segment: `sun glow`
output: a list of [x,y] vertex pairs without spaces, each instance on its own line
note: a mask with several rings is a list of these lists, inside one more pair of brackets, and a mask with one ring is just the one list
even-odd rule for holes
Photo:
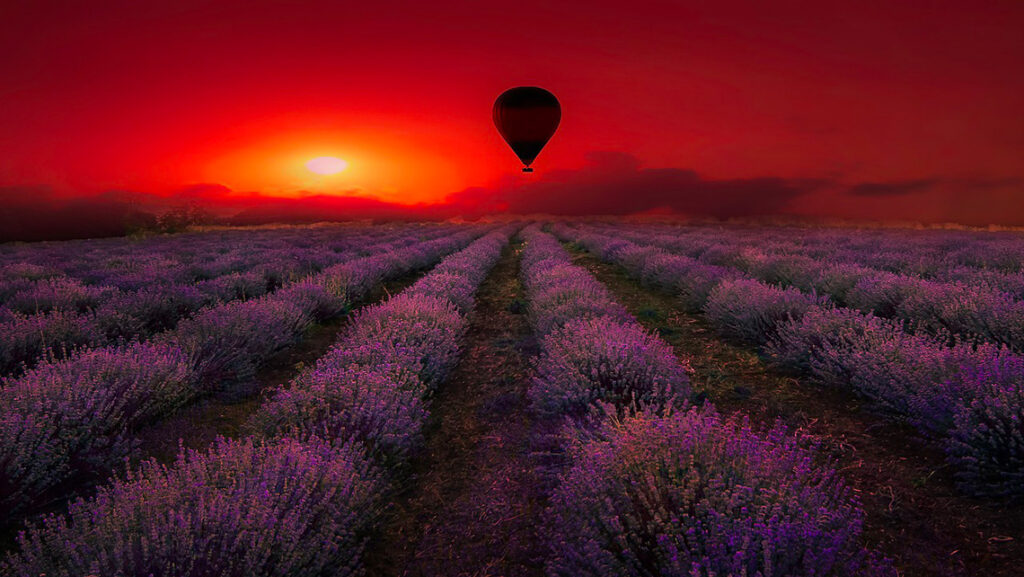
[[[451,151],[452,143],[433,135],[411,137],[406,131],[390,131],[378,124],[368,127],[352,127],[347,119],[334,119],[333,124],[346,124],[346,130],[334,128],[295,128],[295,119],[289,118],[284,126],[261,124],[250,132],[234,133],[230,147],[212,149],[204,162],[198,179],[204,182],[218,183],[238,192],[256,192],[272,196],[291,197],[309,195],[367,195],[387,201],[408,204],[437,201],[449,194],[485,180],[493,163],[474,158],[475,162],[456,162]],[[308,163],[324,157],[347,163],[343,171],[330,174],[317,173]],[[314,124],[329,124],[330,117],[318,117]],[[472,151],[478,151],[483,147],[477,146]]]
[[336,174],[345,170],[348,166],[348,162],[339,158],[326,156],[311,159],[305,163],[306,168],[315,174],[328,175]]

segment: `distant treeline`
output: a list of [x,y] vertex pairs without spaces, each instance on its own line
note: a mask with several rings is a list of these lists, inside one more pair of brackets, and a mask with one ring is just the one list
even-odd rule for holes
[[140,230],[157,228],[159,219],[155,214],[134,208],[127,204],[115,202],[99,202],[95,199],[77,201],[69,199],[58,203],[44,202],[4,203],[0,209],[0,242],[21,241],[61,240],[121,236]]
[[215,224],[219,221],[200,208],[190,205],[175,207],[158,214],[134,207],[130,204],[116,201],[91,198],[82,200],[69,199],[56,203],[50,202],[7,204],[0,213],[0,242],[59,240],[112,237],[148,232],[176,232],[198,224]]
[[58,240],[111,237],[150,232],[177,232],[191,226],[213,224],[223,225],[304,224],[328,221],[350,221],[354,220],[397,221],[443,220],[454,214],[449,208],[444,212],[432,207],[410,207],[367,198],[317,196],[294,199],[266,197],[236,201],[231,205],[218,198],[159,198],[147,195],[110,193],[83,197],[59,195],[45,188],[0,187],[0,242]]

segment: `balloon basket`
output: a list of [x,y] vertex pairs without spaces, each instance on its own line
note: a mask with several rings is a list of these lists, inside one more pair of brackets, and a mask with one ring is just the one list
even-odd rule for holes
[[522,172],[527,173],[531,173],[535,170],[529,167],[524,167],[522,170]]

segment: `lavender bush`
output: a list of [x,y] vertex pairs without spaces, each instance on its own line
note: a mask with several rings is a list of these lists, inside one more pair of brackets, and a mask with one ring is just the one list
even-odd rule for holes
[[521,267],[524,286],[529,294],[528,315],[537,335],[543,336],[557,329],[570,320],[585,318],[609,317],[624,320],[629,318],[628,312],[613,300],[606,288],[580,267],[572,265],[568,255],[555,238],[536,229],[528,229],[522,234],[529,244],[523,253]]
[[460,340],[465,330],[465,320],[451,303],[442,299],[414,294],[401,294],[381,305],[373,306],[357,313],[347,338],[356,342],[370,342],[391,343],[412,352],[424,360],[419,376],[424,383],[434,386],[441,381],[458,356]]
[[[7,344],[0,342],[0,374],[10,374],[22,364],[30,365],[46,354],[61,355],[67,350],[86,344],[95,346],[149,336],[170,329],[203,306],[256,296],[282,287],[285,280],[292,291],[279,295],[276,300],[314,299],[316,303],[300,302],[318,321],[336,315],[382,280],[409,270],[395,267],[395,263],[411,258],[410,263],[418,267],[436,261],[438,255],[455,249],[473,239],[473,231],[464,231],[453,235],[447,230],[431,232],[423,247],[415,246],[421,234],[403,234],[400,229],[381,238],[374,237],[344,245],[348,251],[319,253],[319,249],[270,248],[264,255],[241,242],[239,248],[211,245],[212,253],[221,254],[210,262],[182,265],[186,254],[194,259],[195,252],[161,253],[116,258],[105,252],[97,252],[104,268],[88,268],[88,255],[64,264],[65,268],[89,282],[106,283],[112,286],[88,286],[72,277],[47,276],[30,282],[18,275],[18,268],[7,267],[12,279],[0,285],[0,295],[18,297],[13,304],[32,313],[33,320],[11,325]],[[92,311],[77,323],[86,327],[74,332],[65,320],[77,310]],[[362,273],[362,285],[347,286],[339,277],[356,270]],[[330,273],[303,279],[304,274],[341,261],[342,275],[336,266]],[[382,257],[371,261],[345,258],[358,252]],[[321,284],[330,295],[316,294],[307,288],[311,284]],[[65,311],[64,315],[45,314],[50,309]],[[12,292],[8,290],[11,283],[21,288]],[[30,324],[41,325],[36,331],[26,327]],[[82,338],[82,329],[89,333],[89,338]],[[59,247],[75,243],[56,243]],[[195,279],[206,279],[195,285]]]
[[1004,364],[988,371],[971,371],[979,387],[973,399],[963,404],[955,416],[947,448],[950,459],[955,467],[955,475],[961,487],[972,494],[1019,499],[1024,495],[1024,365],[1019,358],[1010,365]]
[[229,303],[225,306],[209,309],[179,324],[174,334],[160,341],[176,342],[190,355],[196,368],[198,382],[211,390],[223,389],[226,384],[245,382],[251,378],[257,366],[274,352],[296,341],[312,323],[312,319],[296,304],[275,299]]
[[622,320],[628,318],[628,313],[619,305],[613,301],[605,288],[599,285],[583,270],[574,268],[572,277],[565,277],[559,284],[547,287],[541,286],[532,292],[527,310],[536,331],[539,335],[546,335],[558,329],[570,321],[582,318],[596,318],[607,317]]
[[742,279],[721,282],[712,290],[704,309],[708,319],[723,335],[753,344],[766,343],[774,334],[778,325],[790,319],[798,319],[809,310],[823,306],[828,302],[824,299],[806,295],[793,288],[782,289],[751,280]]
[[189,316],[200,309],[207,302],[201,292],[193,286],[185,285],[171,284],[144,288],[132,293],[119,293],[99,306],[95,315],[95,323],[103,332],[109,341],[147,336],[173,328],[182,319]]
[[[26,397],[37,398],[34,406],[15,406],[1,414],[10,454],[2,459],[6,477],[0,481],[1,498],[27,511],[47,498],[47,492],[66,494],[68,481],[99,475],[117,463],[133,447],[135,427],[173,412],[181,404],[211,392],[235,387],[250,377],[257,366],[277,350],[300,338],[311,322],[339,299],[358,298],[358,289],[342,285],[337,295],[329,290],[343,274],[328,271],[312,280],[258,299],[207,309],[145,345],[79,351],[46,374],[61,374],[60,384],[79,384],[82,403],[67,402],[67,385],[48,386],[47,377],[27,377],[3,390],[23,388],[32,392]],[[471,230],[395,251],[412,262],[439,257],[479,234]],[[183,373],[172,376],[160,372],[167,366],[158,359],[153,361],[133,360],[132,353],[159,355],[170,350]],[[362,278],[380,278],[385,275],[371,267],[385,264],[374,256],[346,264]],[[172,402],[164,390],[185,382],[190,385]],[[105,398],[107,388],[116,394],[127,390],[123,397]],[[53,465],[47,470],[28,458]],[[403,274],[403,270],[389,269],[388,275]],[[18,517],[12,514],[6,521],[15,522]]]
[[534,382],[529,392],[532,405],[539,412],[549,417],[567,416],[581,418],[607,404],[617,408],[644,408],[660,413],[667,407],[684,404],[690,394],[688,374],[669,346],[634,323],[625,323],[609,318],[584,318],[574,319],[546,336],[541,343],[542,354],[538,360]]
[[31,505],[52,489],[69,480],[104,474],[132,450],[135,430],[153,419],[173,411],[196,396],[188,357],[179,349],[167,345],[137,344],[128,347],[87,351],[73,359],[43,363],[18,379],[5,382],[0,399],[0,506],[10,514]]
[[0,327],[0,374],[11,375],[19,372],[23,365],[29,367],[42,357],[49,355],[55,358],[62,358],[77,348],[100,344],[105,340],[102,330],[89,316],[73,312],[54,311],[46,313],[27,315],[12,314],[12,318]]
[[[1024,493],[1018,480],[1020,433],[1006,424],[1016,422],[1015,405],[1007,400],[1024,380],[1021,358],[998,344],[1011,346],[1024,323],[1017,322],[1019,304],[1007,295],[982,286],[935,282],[846,262],[822,267],[816,275],[811,260],[794,254],[772,254],[760,236],[748,247],[727,246],[708,258],[708,248],[731,241],[732,237],[700,239],[666,235],[662,236],[617,228],[624,238],[645,240],[714,261],[744,267],[757,276],[825,292],[863,309],[889,315],[891,320],[849,309],[832,309],[817,302],[808,307],[802,300],[811,300],[792,288],[784,290],[745,280],[720,284],[717,297],[707,303],[708,319],[722,331],[763,345],[775,363],[810,375],[824,384],[849,388],[870,400],[872,407],[915,426],[921,433],[946,445],[961,488],[972,494],[1010,496]],[[610,258],[641,279],[659,262],[670,262],[653,251],[591,231],[585,232],[563,226],[555,229],[600,253],[603,246],[615,244]],[[906,267],[925,274],[937,274],[941,268],[893,253],[872,261],[877,266]],[[676,256],[675,274],[684,269],[690,256]],[[777,244],[779,250],[807,250],[805,246]],[[787,296],[796,302],[796,309],[787,309]],[[674,270],[659,263],[660,271]],[[731,290],[738,283],[747,290]]]
[[267,292],[267,282],[262,271],[257,270],[242,273],[236,272],[200,282],[196,286],[197,290],[216,301],[229,302],[235,300],[245,300],[261,296]]
[[[162,573],[216,575],[315,575],[362,574],[360,550],[381,513],[387,489],[376,466],[367,464],[367,456],[390,467],[400,466],[419,439],[419,428],[425,419],[424,398],[457,358],[457,342],[449,337],[460,333],[465,321],[449,300],[409,292],[357,315],[345,337],[316,366],[277,391],[253,419],[253,428],[274,440],[263,443],[221,441],[207,453],[185,452],[171,468],[147,462],[141,470],[103,490],[95,499],[74,504],[69,517],[51,517],[21,538],[21,552],[8,560],[8,568],[17,575],[43,571],[53,574],[73,574],[77,571],[141,574]],[[460,254],[478,259],[476,285],[500,254],[501,244],[491,235]],[[242,307],[271,302],[266,298],[233,305],[227,318],[249,321],[253,312]],[[302,289],[323,296],[325,285],[315,283]],[[462,239],[434,244],[439,251]],[[406,262],[427,258],[419,249]],[[189,322],[178,329],[189,330],[197,325]],[[319,303],[321,298],[309,298],[306,303]],[[209,316],[198,321],[214,324]]]
[[5,574],[28,577],[42,575],[65,576],[92,575],[299,576],[360,575],[364,544],[383,509],[380,473],[357,452],[327,445],[312,438],[304,442],[282,439],[270,442],[220,440],[207,452],[184,451],[173,466],[165,467],[149,461],[136,473],[103,488],[93,500],[75,502],[67,516],[50,516],[19,537],[20,551],[7,558],[3,568]]
[[[426,400],[458,359],[459,342],[466,328],[465,314],[472,308],[472,295],[500,254],[510,231],[496,231],[446,259],[433,271],[401,294],[381,304],[368,307],[354,315],[350,327],[336,345],[310,369],[277,390],[250,423],[251,429],[270,436],[285,435],[304,438],[314,435],[341,444],[356,443],[388,470],[401,469],[421,439],[420,431],[427,415]],[[455,290],[448,295],[440,289],[447,286]],[[459,302],[465,307],[461,313],[453,301]]]
[[741,279],[743,275],[734,269],[702,262],[689,257],[669,253],[659,248],[640,246],[629,241],[593,233],[581,233],[564,225],[554,228],[563,240],[574,240],[581,246],[609,261],[624,267],[632,275],[643,282],[677,294],[684,309],[690,312],[696,312],[702,310],[714,288],[724,281]]
[[32,314],[57,310],[69,312],[85,312],[96,307],[100,303],[116,294],[118,290],[108,287],[94,287],[86,286],[74,279],[58,277],[49,279],[42,279],[35,282],[33,286],[20,291],[9,298],[6,303],[9,308],[15,311],[27,314]]
[[[660,247],[693,255],[699,253],[704,261],[738,268],[764,282],[796,287],[804,291],[828,295],[837,303],[888,318],[900,318],[909,330],[924,331],[945,338],[950,335],[1002,344],[1020,352],[1024,349],[1024,303],[1019,300],[1022,278],[1018,268],[1012,273],[982,269],[965,270],[942,256],[957,246],[957,241],[940,239],[928,253],[916,253],[911,249],[882,247],[868,242],[862,251],[847,247],[858,239],[826,237],[834,246],[816,252],[805,244],[807,237],[799,244],[787,238],[774,238],[772,229],[730,229],[728,236],[718,235],[712,239],[700,238],[708,234],[700,229],[676,229],[678,234],[657,234],[620,227],[606,229],[614,238],[591,232],[575,232],[576,236],[598,246],[596,251],[629,268],[632,274],[644,279],[644,271],[631,255],[651,253],[649,249]],[[609,255],[599,247],[612,242],[621,248]],[[635,240],[641,245],[630,245],[625,239]],[[573,236],[573,232],[563,227],[566,235]]]
[[[304,439],[315,436],[343,445],[357,443],[364,448],[369,456],[387,468],[397,467],[407,461],[413,450],[421,442],[421,429],[427,414],[423,398],[425,389],[418,377],[399,364],[401,357],[391,359],[393,364],[378,366],[346,363],[343,355],[329,355],[318,362],[316,367],[273,396],[272,400],[260,408],[250,424],[254,430],[268,436],[286,436]],[[406,359],[416,361],[411,354]]]
[[874,405],[909,421],[927,435],[946,436],[952,427],[955,414],[979,395],[987,381],[1008,384],[1024,377],[1024,366],[1018,356],[1004,349],[991,345],[958,344],[950,347],[926,335],[911,335],[902,331],[899,323],[846,309],[821,309],[808,312],[804,317],[781,327],[776,338],[765,347],[769,356],[780,364],[808,373],[823,383],[849,387],[873,401]]
[[860,280],[868,275],[872,271],[859,265],[848,263],[843,263],[825,267],[821,269],[811,288],[822,294],[828,295],[838,304],[842,306],[851,306],[848,296]]
[[859,545],[863,515],[850,491],[831,469],[816,466],[814,454],[779,427],[759,436],[743,424],[719,419],[713,413],[694,411],[660,418],[642,414],[609,424],[597,439],[588,434],[571,449],[572,465],[561,477],[546,514],[543,531],[552,553],[547,565],[547,575],[584,576],[628,575],[635,576],[753,575],[774,576],[821,575],[895,575],[894,571]]
[[448,300],[460,312],[464,314],[469,312],[473,305],[473,295],[477,287],[469,276],[455,272],[443,272],[435,271],[425,276],[414,284],[409,290],[409,294],[421,295],[425,297]]

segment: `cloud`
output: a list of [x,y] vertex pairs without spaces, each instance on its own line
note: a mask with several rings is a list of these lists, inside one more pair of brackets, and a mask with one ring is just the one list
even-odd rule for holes
[[358,196],[333,196],[318,195],[298,198],[282,198],[264,197],[227,219],[228,223],[238,225],[252,225],[278,222],[301,223],[371,219],[394,221],[425,220],[436,220],[454,216],[448,207],[437,205],[419,205],[413,206],[401,205],[373,198]]
[[925,191],[932,192],[938,190],[952,190],[962,192],[986,192],[1001,189],[1024,187],[1024,179],[1011,177],[1002,178],[973,177],[935,177],[888,182],[868,182],[852,185],[846,191],[849,195],[863,197],[891,197],[902,196]]
[[47,186],[10,186],[0,188],[0,242],[15,240],[61,240],[94,237],[121,236],[136,227],[153,225],[156,220],[154,215],[118,198],[118,194],[113,192],[85,197],[74,197],[57,194]]
[[847,193],[854,196],[869,197],[881,197],[902,196],[917,192],[928,190],[939,184],[940,180],[934,178],[924,179],[910,180],[891,182],[870,182],[858,184],[850,187],[847,191]]
[[512,177],[494,186],[470,188],[450,195],[444,202],[410,206],[383,201],[355,190],[338,195],[302,195],[296,198],[273,197],[254,192],[239,193],[217,183],[192,184],[170,193],[158,194],[119,190],[88,194],[58,193],[46,186],[0,186],[0,240],[50,240],[119,235],[142,226],[153,226],[158,216],[185,205],[199,208],[217,222],[232,224],[301,223],[354,220],[440,220],[460,216],[472,219],[499,213],[516,215],[547,214],[562,216],[661,214],[722,218],[791,215],[810,218],[832,217],[874,220],[1024,225],[1023,180],[1018,178],[934,177],[887,182],[881,181],[845,184],[839,175],[824,179],[793,179],[777,177],[715,179],[684,168],[643,168],[636,157],[619,152],[599,151],[588,154],[581,169],[550,171],[523,178]]
[[472,188],[450,195],[447,201],[457,209],[472,212],[506,211],[519,214],[543,213],[557,215],[624,215],[655,211],[666,211],[693,216],[734,217],[775,214],[786,208],[793,200],[817,190],[828,183],[818,180],[797,180],[774,177],[738,179],[706,179],[694,171],[680,168],[642,168],[635,157],[622,152],[590,152],[585,166],[577,170],[552,171],[537,181],[524,184],[507,184],[490,189]]
[[61,194],[46,186],[16,186],[0,187],[0,242],[15,241],[61,240],[120,236],[141,228],[154,228],[157,224],[159,215],[185,207],[199,209],[211,222],[238,225],[251,225],[275,223],[305,223],[372,219],[389,221],[442,220],[456,215],[448,205],[402,205],[364,196],[349,196],[310,195],[297,198],[269,197],[258,193],[237,193],[224,186],[215,184],[200,184],[189,186],[167,194],[114,190],[88,194]]
[[998,189],[1014,189],[1018,190],[1024,187],[1024,178],[1011,177],[999,178],[991,178],[976,176],[946,179],[944,182],[951,186],[965,190],[982,191],[986,191]]

